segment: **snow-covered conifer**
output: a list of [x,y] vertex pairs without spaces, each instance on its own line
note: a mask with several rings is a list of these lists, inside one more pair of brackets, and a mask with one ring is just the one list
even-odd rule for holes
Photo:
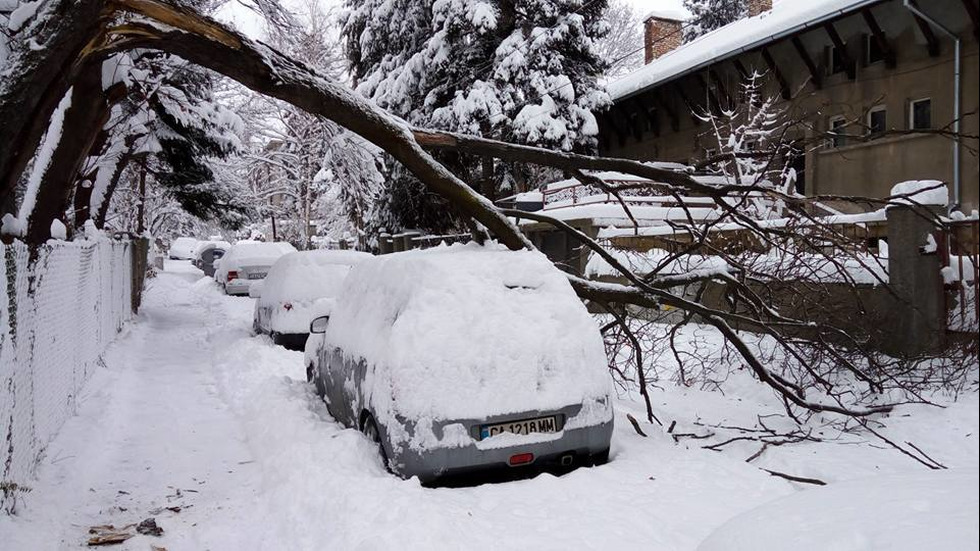
[[[346,51],[358,91],[414,125],[455,131],[567,151],[592,151],[596,146],[597,125],[593,113],[609,102],[597,79],[607,66],[595,43],[609,27],[602,17],[606,0],[526,0],[505,2],[497,0],[371,0],[364,2],[349,0],[344,29]],[[452,168],[490,197],[538,183],[526,181],[526,174],[505,164],[485,165],[482,161],[458,156],[446,161]],[[395,208],[419,203],[412,185],[394,169],[388,201]],[[423,212],[394,214],[395,224],[433,229],[446,221],[441,218],[431,219]],[[446,211],[435,207],[436,215]]]
[[691,16],[689,23],[684,29],[684,41],[688,42],[704,34],[724,26],[745,16],[747,12],[746,0],[684,0],[683,5],[690,12]]

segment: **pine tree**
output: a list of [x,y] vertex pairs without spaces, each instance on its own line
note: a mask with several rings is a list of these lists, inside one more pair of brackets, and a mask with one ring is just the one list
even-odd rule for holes
[[746,0],[684,0],[683,5],[690,12],[691,16],[689,23],[684,29],[684,41],[688,42],[702,35],[729,24],[743,17],[747,14]]
[[186,212],[202,220],[216,222],[230,228],[240,227],[251,216],[250,207],[241,186],[235,182],[217,180],[212,167],[216,162],[240,151],[241,145],[237,133],[241,131],[242,121],[238,116],[218,104],[214,94],[214,76],[176,57],[154,52],[141,52],[135,55],[121,54],[109,75],[126,86],[127,95],[114,110],[115,115],[106,127],[110,136],[99,157],[90,160],[91,171],[83,170],[83,178],[89,177],[96,188],[91,195],[90,210],[94,219],[104,219],[109,211],[114,189],[104,189],[108,185],[116,185],[121,178],[133,180],[133,173],[122,173],[124,165],[113,182],[105,174],[115,173],[119,162],[135,162],[148,173],[151,183],[160,186],[165,195],[173,200]]
[[[412,124],[569,151],[592,152],[596,146],[597,124],[592,112],[608,104],[608,98],[596,81],[606,66],[594,43],[609,27],[602,19],[606,0],[370,0],[366,2],[347,0],[349,10],[344,27],[345,46],[358,91]],[[417,184],[399,168],[394,167],[382,211],[389,211],[390,230],[408,226],[441,231],[454,224],[444,208],[430,203]],[[455,157],[440,159],[490,198],[540,182],[527,182],[528,173],[503,163],[487,163],[473,158]]]

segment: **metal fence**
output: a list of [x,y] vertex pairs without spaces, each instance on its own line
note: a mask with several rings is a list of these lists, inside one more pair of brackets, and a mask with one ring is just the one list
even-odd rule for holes
[[14,511],[18,495],[28,488],[46,447],[68,417],[74,413],[79,391],[99,362],[107,346],[138,307],[146,266],[146,241],[124,241],[101,239],[96,241],[56,242],[32,249],[20,242],[0,246],[3,259],[4,284],[0,286],[0,456],[0,508],[8,513]]

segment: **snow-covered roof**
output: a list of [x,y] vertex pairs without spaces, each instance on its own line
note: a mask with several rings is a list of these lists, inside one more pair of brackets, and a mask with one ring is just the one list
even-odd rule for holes
[[634,72],[608,85],[607,90],[613,101],[628,97],[648,88],[740,53],[780,39],[806,29],[820,26],[823,22],[880,2],[884,0],[801,0],[776,4],[771,10],[754,17],[744,18],[704,35],[660,57]]

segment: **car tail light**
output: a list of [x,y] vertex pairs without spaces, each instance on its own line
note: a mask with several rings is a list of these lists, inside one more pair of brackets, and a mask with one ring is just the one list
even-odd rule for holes
[[509,466],[516,466],[525,465],[531,463],[534,459],[534,455],[531,453],[522,453],[513,455],[509,459]]
[[287,302],[283,304],[283,308],[287,311],[291,311],[293,307],[293,306],[291,303]]
[[238,278],[238,274],[237,271],[228,271],[227,274],[227,281],[229,282],[233,280]]

